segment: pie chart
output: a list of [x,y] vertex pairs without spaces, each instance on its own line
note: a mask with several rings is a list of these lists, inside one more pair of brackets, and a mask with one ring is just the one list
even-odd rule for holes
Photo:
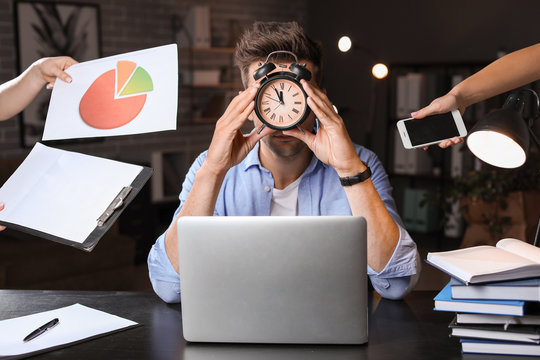
[[153,84],[152,79],[147,71],[132,61],[118,61],[116,68],[108,71],[99,76],[90,86],[81,99],[79,106],[79,112],[81,117],[85,123],[94,128],[101,129],[112,129],[120,127],[127,124],[137,117],[145,105],[147,97],[147,93],[153,90]]

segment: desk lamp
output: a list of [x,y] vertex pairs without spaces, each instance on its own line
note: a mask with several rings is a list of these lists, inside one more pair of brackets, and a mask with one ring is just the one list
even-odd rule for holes
[[528,154],[529,146],[529,140],[531,137],[540,149],[540,144],[532,130],[532,125],[535,118],[531,117],[528,125],[522,115],[524,104],[524,93],[529,90],[536,98],[536,109],[540,108],[538,95],[532,89],[523,89],[509,95],[502,108],[489,113],[485,118],[476,123],[471,130],[467,139],[467,145],[473,154],[485,162],[491,165],[503,168],[515,168],[519,167],[525,163]]
[[[377,59],[373,52],[366,48],[361,47],[353,43],[349,36],[342,36],[338,42],[338,49],[342,52],[346,53],[352,49],[357,50],[364,52],[369,55],[372,60]],[[388,74],[388,68],[385,64],[381,63],[376,63],[372,68],[372,74],[375,78],[380,79],[385,78]]]

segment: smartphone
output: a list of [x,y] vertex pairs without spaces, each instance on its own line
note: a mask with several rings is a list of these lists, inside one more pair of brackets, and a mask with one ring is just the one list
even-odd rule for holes
[[421,119],[410,118],[397,121],[397,128],[404,146],[407,149],[417,148],[439,143],[440,141],[458,136],[463,137],[467,135],[467,131],[462,118],[458,110],[442,114],[431,115]]

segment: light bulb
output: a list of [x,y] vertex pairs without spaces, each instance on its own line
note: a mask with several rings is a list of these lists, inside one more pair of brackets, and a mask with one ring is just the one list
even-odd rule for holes
[[526,160],[526,153],[514,140],[504,135],[494,131],[478,131],[471,133],[467,139],[467,145],[473,154],[488,164],[504,168],[516,168],[524,164]]
[[388,74],[388,69],[386,65],[381,63],[380,63],[373,65],[372,72],[373,76],[378,79],[382,79],[386,77]]
[[350,50],[352,46],[352,42],[350,38],[347,36],[343,36],[339,39],[338,44],[339,51],[346,52]]

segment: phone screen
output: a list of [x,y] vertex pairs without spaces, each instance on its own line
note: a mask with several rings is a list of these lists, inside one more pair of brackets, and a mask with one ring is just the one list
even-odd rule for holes
[[443,114],[431,115],[421,119],[414,119],[405,121],[404,124],[407,130],[412,146],[415,146],[435,142],[454,137],[459,135],[457,127],[451,113],[447,113]]

